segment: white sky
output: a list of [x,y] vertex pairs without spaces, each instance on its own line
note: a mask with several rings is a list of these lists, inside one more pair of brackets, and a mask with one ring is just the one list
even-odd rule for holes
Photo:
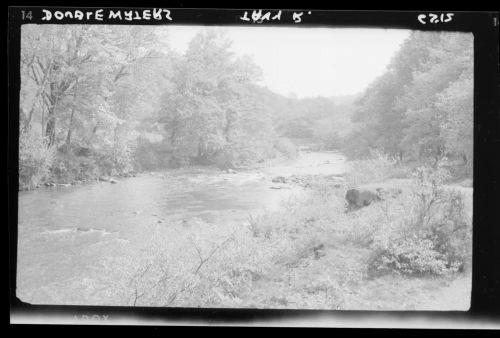
[[[355,94],[366,88],[375,78],[383,73],[390,60],[410,31],[390,29],[305,28],[271,27],[225,27],[228,37],[233,41],[232,50],[239,55],[249,54],[262,69],[264,80],[260,83],[275,92],[285,95],[295,93],[298,97],[331,96]],[[181,53],[185,51],[189,42],[197,32],[206,28],[198,26],[167,26],[171,47]]]

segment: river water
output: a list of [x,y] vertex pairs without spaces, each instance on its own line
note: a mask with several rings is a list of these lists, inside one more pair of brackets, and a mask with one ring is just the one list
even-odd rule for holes
[[[271,181],[274,176],[307,175],[343,175],[345,168],[344,157],[338,153],[324,152],[300,153],[297,159],[283,164],[232,173],[208,169],[191,169],[143,174],[136,177],[120,179],[117,184],[102,182],[79,186],[46,188],[19,193],[18,234],[17,295],[23,301],[35,303],[65,303],[65,300],[46,296],[47,288],[61,287],[73,280],[85,277],[95,263],[105,255],[119,255],[128,246],[140,241],[150,225],[165,227],[196,222],[216,226],[220,224],[241,225],[250,217],[264,210],[278,208],[282,201],[301,194],[304,187],[279,185]],[[122,250],[112,250],[119,244]]]

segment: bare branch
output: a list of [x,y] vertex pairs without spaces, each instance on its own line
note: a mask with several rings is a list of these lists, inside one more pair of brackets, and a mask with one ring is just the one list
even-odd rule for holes
[[194,274],[197,274],[203,265],[209,260],[210,260],[213,255],[224,245],[228,242],[233,239],[233,237],[234,233],[232,234],[222,242],[215,247],[206,258],[202,259],[201,258],[201,254],[200,257],[201,261],[197,268],[195,269]]

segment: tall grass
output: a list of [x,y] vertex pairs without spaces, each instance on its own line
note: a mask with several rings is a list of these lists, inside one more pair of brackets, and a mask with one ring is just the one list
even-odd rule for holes
[[368,183],[380,182],[392,178],[403,178],[408,176],[408,170],[394,159],[387,155],[379,152],[374,152],[368,159],[348,161],[348,173],[346,176],[346,181],[349,188]]

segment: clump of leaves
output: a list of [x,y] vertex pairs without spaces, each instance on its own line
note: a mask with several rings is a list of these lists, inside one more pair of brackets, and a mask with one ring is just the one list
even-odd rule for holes
[[446,257],[434,248],[434,244],[432,240],[416,234],[400,238],[395,241],[390,243],[388,247],[377,251],[371,258],[369,266],[369,271],[372,275],[375,273],[394,272],[411,275],[418,274],[434,274],[439,275],[451,271],[447,266]]
[[26,131],[22,130],[19,139],[19,185],[21,189],[27,189],[35,187],[48,175],[55,157],[55,147],[48,147],[48,141],[30,130]]

